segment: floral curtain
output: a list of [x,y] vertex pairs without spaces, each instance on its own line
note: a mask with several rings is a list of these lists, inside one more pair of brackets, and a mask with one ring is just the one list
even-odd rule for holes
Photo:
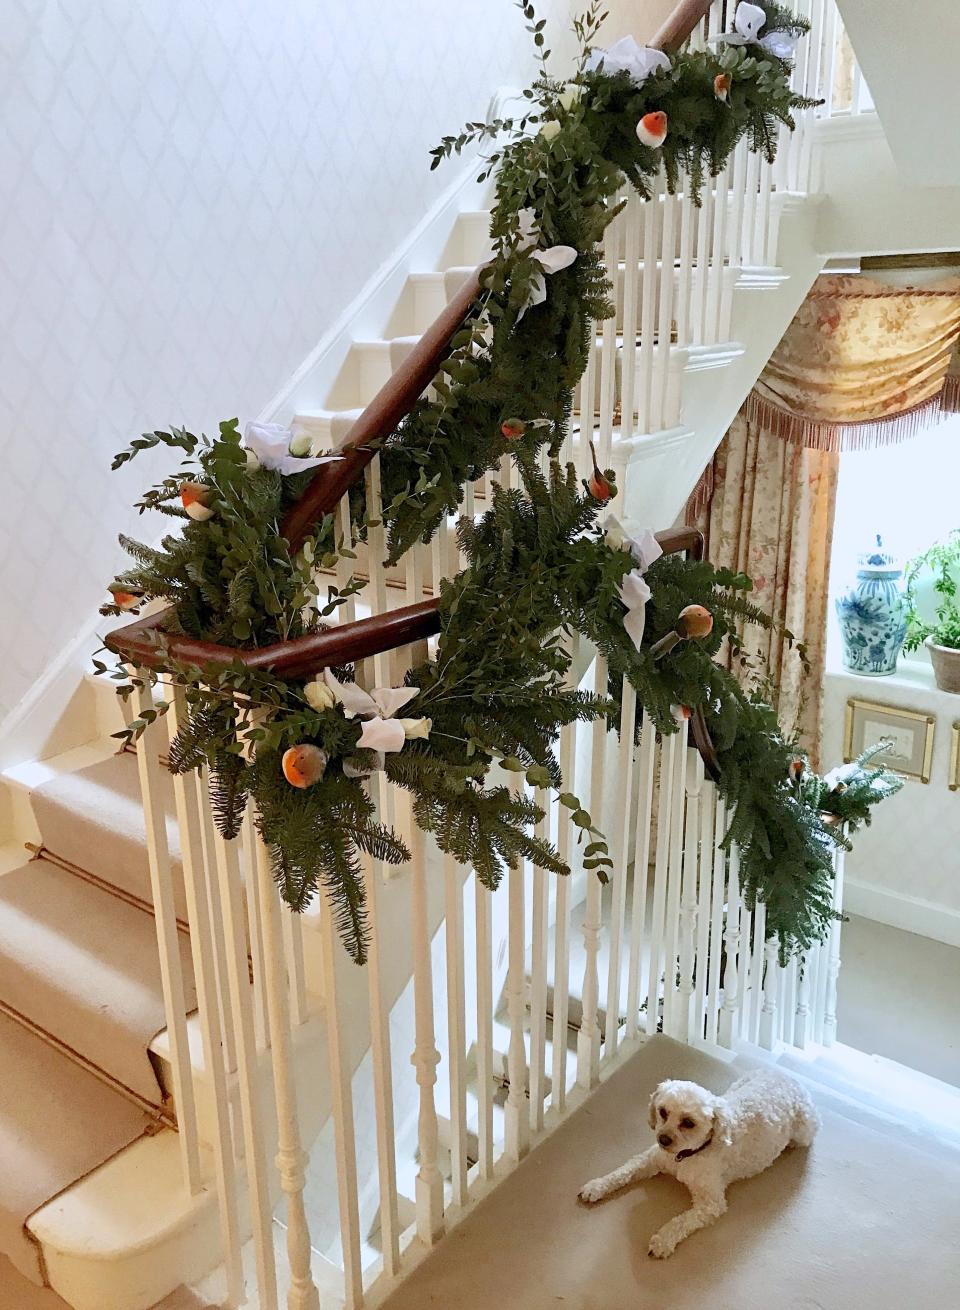
[[[921,288],[893,287],[859,276],[823,276],[816,281],[687,503],[687,518],[704,529],[710,561],[745,571],[755,580],[755,600],[780,626],[770,634],[750,626],[743,634],[748,653],[758,656],[780,688],[778,710],[784,727],[795,727],[815,764],[818,756],[827,613],[829,569],[840,450],[866,448],[908,438],[944,411],[960,409],[960,277],[951,277]],[[809,677],[780,629],[787,628],[806,646],[811,672]]]
[[[736,417],[712,463],[713,487],[711,499],[700,515],[699,524],[706,537],[707,556],[714,564],[746,572],[755,582],[751,599],[775,620],[771,631],[747,624],[741,634],[745,653],[779,685],[777,709],[784,729],[795,730],[816,766],[819,747],[822,677],[825,652],[828,579],[840,454],[808,448],[768,433],[743,410]],[[813,676],[805,676],[803,663],[786,634],[787,630],[804,644]]]

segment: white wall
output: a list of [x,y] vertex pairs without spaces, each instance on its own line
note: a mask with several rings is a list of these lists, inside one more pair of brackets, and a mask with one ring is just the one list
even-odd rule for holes
[[845,708],[850,697],[903,707],[936,716],[932,769],[929,783],[907,780],[901,792],[878,807],[871,827],[856,834],[854,851],[847,857],[846,910],[960,946],[960,794],[947,788],[952,723],[960,719],[960,697],[937,690],[929,666],[916,661],[902,661],[897,676],[870,678],[828,670],[824,698],[824,768],[842,763]]
[[[5,496],[0,545],[0,719],[14,707],[59,651],[88,622],[119,559],[116,532],[138,530],[131,500],[165,464],[137,462],[128,473],[110,474],[109,458],[139,430],[183,422],[194,429],[259,412],[456,175],[451,169],[428,173],[427,149],[465,120],[481,118],[498,86],[527,84],[533,68],[522,18],[511,0],[174,0],[137,4],[124,0],[13,0],[4,7],[0,51],[0,302],[3,308],[3,348],[0,352],[0,420]],[[553,48],[563,54],[571,0],[538,0],[537,11],[560,29]]]

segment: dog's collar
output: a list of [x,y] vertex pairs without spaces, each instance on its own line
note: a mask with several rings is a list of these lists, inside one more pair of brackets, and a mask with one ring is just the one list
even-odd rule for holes
[[699,1147],[694,1149],[678,1152],[675,1158],[678,1163],[692,1157],[708,1148],[711,1144],[713,1140],[713,1133],[711,1133],[707,1140]]

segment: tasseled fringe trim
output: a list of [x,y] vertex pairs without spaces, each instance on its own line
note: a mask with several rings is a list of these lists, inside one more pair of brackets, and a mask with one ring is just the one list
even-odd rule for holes
[[[877,420],[866,420],[847,423],[831,423],[788,412],[752,392],[746,403],[746,417],[769,434],[813,449],[830,452],[867,450],[895,444],[912,438],[921,430],[936,420],[944,409],[944,391],[905,411]],[[960,387],[957,387],[957,403],[960,410]]]
[[960,375],[948,374],[945,380],[943,390],[941,394],[941,408],[943,413],[955,413],[960,412]]
[[685,524],[697,525],[711,504],[715,489],[715,469],[714,460],[712,457],[686,502],[682,519]]

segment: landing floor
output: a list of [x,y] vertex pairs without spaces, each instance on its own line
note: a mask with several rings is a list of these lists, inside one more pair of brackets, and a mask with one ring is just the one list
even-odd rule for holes
[[690,1077],[721,1091],[736,1071],[699,1052],[659,1037],[636,1055],[445,1241],[388,1301],[384,1310],[489,1310],[490,1305],[519,1310],[739,1310],[853,1310],[854,1306],[885,1310],[960,1304],[960,1255],[955,1242],[960,1168],[958,1157],[923,1153],[895,1136],[825,1109],[823,1128],[811,1152],[790,1151],[765,1173],[731,1189],[729,1214],[712,1227],[690,1238],[669,1261],[652,1261],[646,1253],[650,1234],[686,1205],[686,1192],[673,1179],[659,1178],[638,1185],[596,1207],[584,1207],[576,1199],[580,1183],[615,1166],[650,1140],[645,1117],[648,1092],[664,1077]]

